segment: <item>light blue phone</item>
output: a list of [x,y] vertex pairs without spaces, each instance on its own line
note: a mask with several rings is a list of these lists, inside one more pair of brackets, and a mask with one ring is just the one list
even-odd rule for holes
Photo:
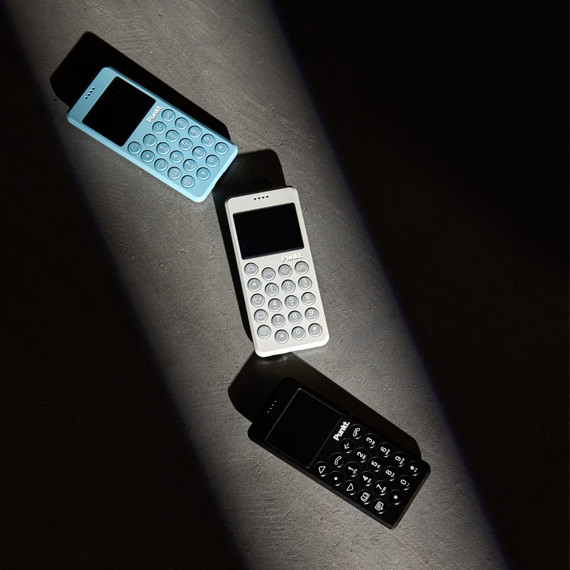
[[74,125],[167,184],[193,201],[200,202],[206,198],[237,154],[237,148],[235,144],[160,98],[112,68],[104,67],[97,75],[68,113],[68,120]]

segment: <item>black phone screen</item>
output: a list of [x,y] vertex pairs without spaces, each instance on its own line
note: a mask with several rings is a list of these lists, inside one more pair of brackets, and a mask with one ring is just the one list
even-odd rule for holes
[[132,133],[155,103],[155,99],[118,77],[115,77],[84,118],[83,123],[114,143],[120,146],[124,145]]
[[242,259],[245,259],[304,248],[302,235],[294,203],[286,204],[237,213],[233,215]]
[[276,449],[304,467],[308,468],[341,419],[341,414],[316,398],[302,390],[298,390],[266,438],[266,442]]

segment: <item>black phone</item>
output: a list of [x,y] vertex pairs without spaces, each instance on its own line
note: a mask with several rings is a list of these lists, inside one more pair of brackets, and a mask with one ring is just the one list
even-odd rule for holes
[[285,377],[280,383],[261,413],[248,430],[249,438],[293,466],[387,527],[392,528],[398,523],[430,473],[430,466],[419,457],[403,449],[377,431],[370,428],[353,416],[335,406],[294,379]]

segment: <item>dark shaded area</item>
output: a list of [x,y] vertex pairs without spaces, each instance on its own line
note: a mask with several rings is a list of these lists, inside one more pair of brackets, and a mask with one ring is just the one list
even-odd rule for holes
[[[240,558],[227,533],[195,453],[162,382],[161,377],[116,278],[97,231],[46,118],[47,113],[39,107],[21,55],[2,20],[0,55],[6,81],[0,93],[2,108],[11,110],[5,114],[2,133],[0,208],[3,264],[2,309],[2,411],[0,416],[2,440],[1,503],[3,524],[0,567],[14,569],[75,569],[241,568]],[[33,134],[33,146],[22,133]]]
[[388,274],[506,556],[514,568],[565,568],[568,564],[568,272],[567,11],[550,4],[527,6],[505,2],[479,3],[397,3],[291,2],[273,2],[325,127]]

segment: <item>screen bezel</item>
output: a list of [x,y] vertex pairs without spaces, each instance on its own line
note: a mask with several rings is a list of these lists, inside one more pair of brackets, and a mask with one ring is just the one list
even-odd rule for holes
[[[264,438],[266,444],[278,453],[306,469],[310,467],[342,420],[343,415],[313,394],[299,387],[289,399],[287,404]],[[311,439],[304,439],[304,434],[308,434]]]
[[[267,205],[259,208],[237,211],[232,214],[238,248],[241,258],[245,260],[305,249],[305,240],[296,203],[291,200],[277,204]],[[281,227],[276,230],[277,223],[281,223]],[[276,219],[286,216],[283,220]]]
[[114,75],[86,111],[81,120],[82,124],[110,142],[120,147],[124,145],[133,133],[157,103],[157,99],[118,75]]

